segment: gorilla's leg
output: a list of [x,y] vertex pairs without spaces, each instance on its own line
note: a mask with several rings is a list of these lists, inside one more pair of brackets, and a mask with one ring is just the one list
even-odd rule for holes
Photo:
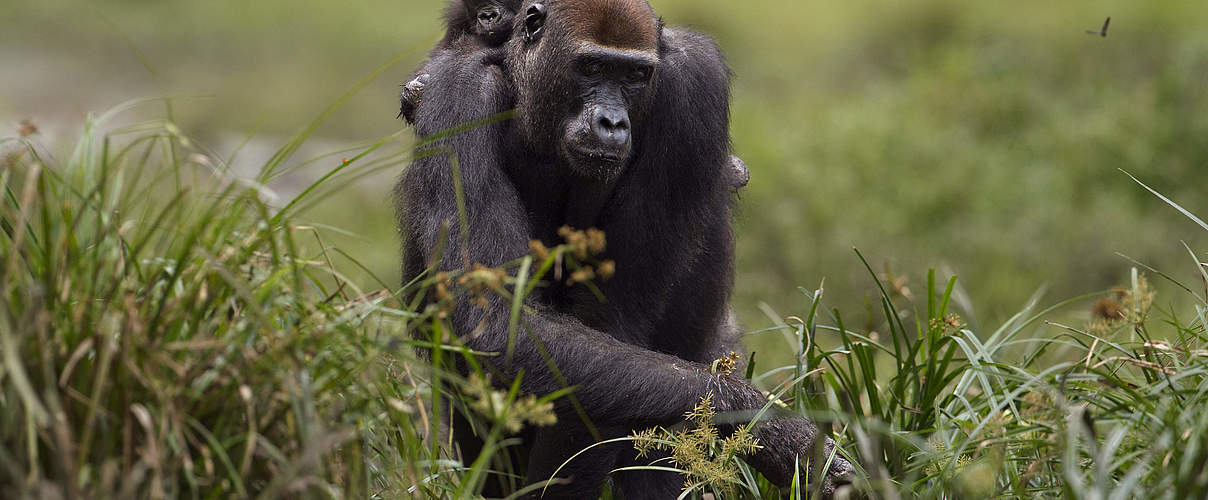
[[[613,476],[619,496],[622,500],[650,500],[673,499],[679,496],[683,490],[685,477],[680,473],[665,471],[641,470],[616,472]],[[636,467],[652,465],[669,467],[674,466],[667,458],[668,454],[664,452],[651,452],[641,458],[636,458],[636,451],[631,449],[621,455],[625,458],[617,467]]]
[[[628,441],[591,446],[597,442],[585,425],[575,416],[567,416],[552,426],[538,429],[535,433],[529,457],[527,480],[530,484],[544,481],[553,478],[558,482],[533,493],[532,498],[553,499],[590,499],[598,497],[605,478],[617,465],[619,456],[626,448],[633,449]],[[627,435],[621,428],[598,428],[602,441]]]

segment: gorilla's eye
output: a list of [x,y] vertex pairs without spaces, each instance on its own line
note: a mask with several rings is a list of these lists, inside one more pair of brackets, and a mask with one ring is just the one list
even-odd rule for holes
[[632,83],[643,83],[649,80],[652,71],[648,68],[640,67],[632,70],[627,76],[627,80]]
[[600,74],[603,70],[603,63],[599,61],[588,61],[582,65],[582,71],[584,75],[591,76],[595,76]]
[[478,13],[478,19],[483,22],[492,22],[498,17],[498,13],[492,10],[485,10]]

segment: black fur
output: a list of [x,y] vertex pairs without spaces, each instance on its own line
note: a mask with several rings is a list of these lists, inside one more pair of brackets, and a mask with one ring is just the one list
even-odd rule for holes
[[[728,178],[729,72],[716,45],[704,35],[660,26],[659,63],[649,87],[628,107],[632,121],[632,149],[620,172],[592,175],[570,165],[557,149],[565,139],[556,127],[567,111],[584,107],[567,75],[573,49],[563,36],[574,19],[559,19],[555,0],[547,0],[552,11],[540,37],[526,43],[519,18],[501,63],[479,42],[462,36],[435,51],[427,66],[431,77],[414,120],[421,138],[469,121],[516,108],[517,117],[434,142],[432,150],[456,154],[466,201],[469,241],[462,246],[449,154],[434,154],[418,159],[407,169],[397,187],[400,229],[404,235],[403,278],[408,281],[426,271],[444,225],[452,229],[437,269],[461,269],[467,261],[497,267],[527,254],[532,238],[555,246],[559,226],[598,227],[607,233],[607,258],[616,261],[616,276],[600,285],[608,300],[603,304],[582,288],[556,284],[533,297],[510,364],[499,357],[485,360],[504,385],[523,369],[522,390],[543,395],[564,387],[537,347],[541,343],[598,433],[596,437],[568,406],[560,406],[558,426],[524,432],[528,482],[544,481],[563,461],[598,438],[618,437],[637,429],[676,423],[708,393],[719,411],[757,410],[767,404],[764,395],[739,377],[711,373],[707,363],[738,347],[738,330],[727,307],[733,279],[732,185]],[[802,418],[762,424],[757,435],[764,448],[748,460],[777,484],[791,483],[795,460],[831,450],[829,438],[816,450],[817,427]],[[506,352],[510,303],[492,296],[486,309],[460,300],[451,317],[456,330],[465,337],[470,347],[485,352]],[[570,485],[550,488],[546,498],[594,498],[607,471],[636,462],[631,445],[602,447],[577,458],[559,477],[573,476]],[[683,479],[669,472],[622,473],[612,479],[628,498],[674,498]],[[464,452],[475,453],[474,437],[460,424],[453,430]],[[837,456],[826,489],[852,466]]]

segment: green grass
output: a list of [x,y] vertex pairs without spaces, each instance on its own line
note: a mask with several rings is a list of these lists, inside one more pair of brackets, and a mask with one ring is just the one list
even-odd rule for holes
[[[302,207],[323,201],[360,174],[399,167],[411,151],[392,136],[349,155],[300,197],[270,205],[263,183],[288,162],[270,161],[256,181],[235,179],[215,154],[164,120],[121,126],[120,110],[89,120],[71,153],[56,156],[24,137],[5,139],[0,244],[0,492],[9,499],[84,496],[103,498],[320,498],[475,497],[487,481],[515,481],[505,430],[548,421],[550,394],[541,399],[488,385],[481,374],[463,378],[452,367],[458,358],[475,365],[478,355],[460,346],[440,307],[400,303],[404,290],[392,285],[360,290],[345,274],[360,271],[352,250],[329,244],[313,227],[291,222]],[[792,411],[821,420],[868,475],[860,488],[878,498],[1063,498],[1198,497],[1208,492],[1208,339],[1201,265],[1195,282],[1181,283],[1156,270],[1133,271],[1127,286],[1042,307],[1037,300],[994,329],[972,330],[955,311],[956,280],[939,281],[933,271],[915,293],[878,275],[862,254],[853,255],[879,292],[870,307],[881,319],[854,326],[817,291],[801,289],[803,308],[756,335],[795,354],[787,364],[757,358],[748,375]],[[732,457],[734,446],[707,435],[667,432],[656,439],[659,446],[712,451],[708,461],[659,464],[692,472],[691,498],[711,489],[719,498],[756,498],[774,494],[775,487]],[[542,260],[527,257],[497,273],[485,270],[431,278],[407,287],[459,284],[506,294],[532,290],[556,258],[573,253],[564,245]],[[490,429],[486,455],[467,464],[450,451],[440,429],[451,411],[461,411]],[[321,117],[282,147],[282,158],[323,121]],[[1066,320],[1093,304],[1099,316],[1073,323]],[[1190,221],[1208,231],[1191,212],[1158,195]],[[442,395],[454,398],[454,406],[433,405]],[[634,443],[651,446],[652,433]]]

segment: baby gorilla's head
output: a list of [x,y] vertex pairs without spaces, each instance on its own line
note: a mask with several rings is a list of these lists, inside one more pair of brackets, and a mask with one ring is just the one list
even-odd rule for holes
[[467,26],[468,31],[479,37],[486,46],[499,46],[506,42],[511,35],[512,23],[520,5],[520,0],[462,0],[470,26]]

